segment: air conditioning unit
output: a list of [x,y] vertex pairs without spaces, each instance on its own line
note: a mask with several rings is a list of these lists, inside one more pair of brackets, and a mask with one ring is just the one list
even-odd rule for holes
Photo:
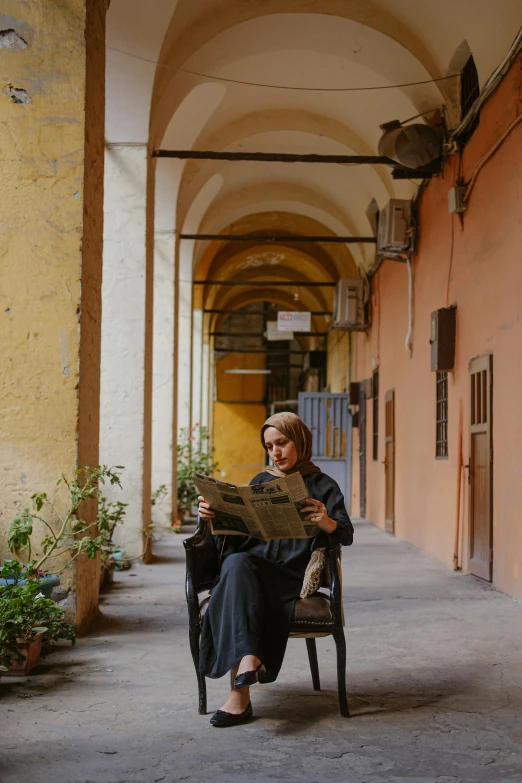
[[364,315],[364,281],[360,279],[341,278],[338,282],[335,291],[333,325],[334,329],[349,331],[360,331],[365,329],[366,325]]
[[410,249],[412,241],[410,231],[412,219],[412,205],[410,200],[400,199],[391,199],[382,210],[379,216],[379,220],[377,242],[377,252],[382,254],[389,253],[399,253]]

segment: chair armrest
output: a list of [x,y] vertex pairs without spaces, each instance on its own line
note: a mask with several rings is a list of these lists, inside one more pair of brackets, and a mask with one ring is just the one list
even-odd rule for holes
[[199,593],[212,587],[219,575],[219,561],[216,547],[209,522],[200,518],[195,533],[183,542],[186,554],[186,575],[187,597],[189,591]]

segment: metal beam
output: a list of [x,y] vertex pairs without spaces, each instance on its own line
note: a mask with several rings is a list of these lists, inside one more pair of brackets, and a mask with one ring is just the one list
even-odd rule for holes
[[212,285],[235,286],[264,286],[271,287],[276,286],[299,287],[334,287],[338,284],[334,282],[319,282],[313,281],[309,282],[275,281],[257,281],[259,280],[249,281],[213,280],[195,280],[192,285]]
[[[249,337],[259,337],[264,335],[264,332],[231,333],[220,331],[215,332],[209,332],[209,336],[222,337],[238,338]],[[316,332],[296,331],[294,330],[293,334],[299,336],[327,336],[329,332]],[[288,339],[293,339],[289,337]]]
[[228,353],[226,354],[234,353],[257,354],[268,354],[271,356],[282,355],[286,356],[291,354],[302,355],[309,353],[309,351],[288,349],[272,349],[268,347],[256,349],[244,349],[222,348],[218,348],[214,347],[214,353]]
[[[234,316],[241,317],[252,315],[266,315],[274,312],[274,310],[269,311],[259,310],[242,311],[227,309],[212,308],[210,309],[204,309],[202,313],[222,314],[226,314]],[[310,311],[313,316],[331,316],[333,315],[331,311]]]
[[200,234],[180,234],[180,240],[210,240],[237,241],[246,242],[251,241],[271,243],[284,243],[289,242],[293,243],[308,242],[362,244],[375,244],[377,239],[373,236],[364,236],[360,237],[348,236],[332,236],[312,235],[308,236],[268,235]]
[[386,156],[372,155],[331,155],[309,154],[276,153],[256,152],[231,152],[187,150],[168,150],[160,149],[153,152],[153,157],[164,158],[235,161],[279,162],[292,163],[298,162],[309,163],[362,164],[383,164],[396,167],[396,162]]
[[254,405],[261,405],[266,406],[270,403],[267,403],[263,400],[226,400],[218,399],[215,401],[223,404]]

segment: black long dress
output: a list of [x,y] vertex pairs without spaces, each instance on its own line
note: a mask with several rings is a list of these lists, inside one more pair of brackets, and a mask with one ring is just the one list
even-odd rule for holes
[[[296,601],[301,591],[304,573],[314,549],[332,544],[352,545],[353,527],[346,510],[343,496],[337,483],[324,473],[314,473],[303,477],[310,497],[325,504],[329,518],[337,522],[337,529],[331,534],[321,533],[312,539],[283,539],[267,542],[248,536],[215,536],[217,550],[223,552],[219,583],[213,588],[203,623],[200,652],[200,671],[209,678],[219,678],[229,671],[246,655],[254,655],[262,661],[266,671],[263,676],[263,682],[271,682],[276,679],[282,664]],[[250,483],[257,484],[272,481],[275,477],[265,471],[254,477]]]

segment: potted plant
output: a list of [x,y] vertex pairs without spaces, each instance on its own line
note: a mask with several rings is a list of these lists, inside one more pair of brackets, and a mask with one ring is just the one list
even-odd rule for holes
[[[49,572],[57,574],[72,564],[80,554],[84,553],[89,559],[95,558],[103,545],[106,533],[103,529],[109,523],[108,519],[97,517],[93,522],[87,522],[80,518],[80,508],[85,501],[92,499],[102,500],[101,484],[122,485],[118,471],[123,467],[109,468],[105,465],[96,468],[85,467],[77,471],[75,478],[71,479],[64,474],[56,481],[57,486],[63,483],[67,486],[69,498],[68,506],[65,513],[60,514],[45,492],[32,494],[33,512],[26,507],[22,513],[15,516],[7,531],[7,542],[11,552],[16,553],[26,550],[30,559],[35,552],[35,546],[32,540],[34,520],[40,521],[45,527],[47,532],[41,541],[35,559],[30,562],[38,574],[45,565]],[[100,524],[102,528],[102,532],[97,528]]]
[[32,562],[26,566],[15,560],[7,560],[0,571],[0,576],[3,580],[0,586],[0,671],[9,675],[24,675],[29,673],[39,660],[42,639],[51,640],[67,639],[75,643],[75,628],[64,620],[64,610],[41,592],[39,574]]
[[[60,578],[54,574],[46,574],[39,570],[39,589],[46,598],[51,598],[54,587],[58,587],[60,584]],[[12,584],[15,580],[13,573],[8,576],[0,577],[0,585]],[[19,584],[23,582],[23,579]]]
[[[7,539],[10,550],[18,555],[26,551],[28,561],[24,564],[15,559],[6,561],[0,572],[0,667],[4,671],[17,664],[23,667],[15,673],[27,673],[38,658],[42,639],[74,639],[74,627],[64,621],[65,611],[45,595],[42,586],[43,568],[58,575],[83,553],[90,559],[96,558],[102,547],[105,533],[98,530],[98,518],[89,523],[80,517],[83,502],[92,499],[102,499],[100,484],[108,483],[122,487],[118,471],[123,467],[99,466],[81,468],[72,479],[63,474],[57,481],[57,485],[66,484],[69,502],[64,513],[60,513],[45,492],[32,494],[33,511],[28,508],[15,516],[7,532]],[[33,539],[33,527],[36,519],[45,527],[46,533],[36,548]]]
[[120,501],[108,502],[104,496],[99,499],[99,508],[97,528],[102,538],[101,550],[101,561],[100,586],[113,583],[115,568],[122,569],[130,567],[130,563],[126,558],[124,549],[116,546],[113,539],[117,526],[123,524],[128,504]]
[[184,515],[189,513],[197,503],[198,491],[192,480],[192,475],[196,472],[211,476],[219,464],[214,461],[214,449],[210,445],[210,435],[207,427],[200,427],[198,422],[191,427],[180,429],[177,453],[178,508],[179,521],[181,525]]

